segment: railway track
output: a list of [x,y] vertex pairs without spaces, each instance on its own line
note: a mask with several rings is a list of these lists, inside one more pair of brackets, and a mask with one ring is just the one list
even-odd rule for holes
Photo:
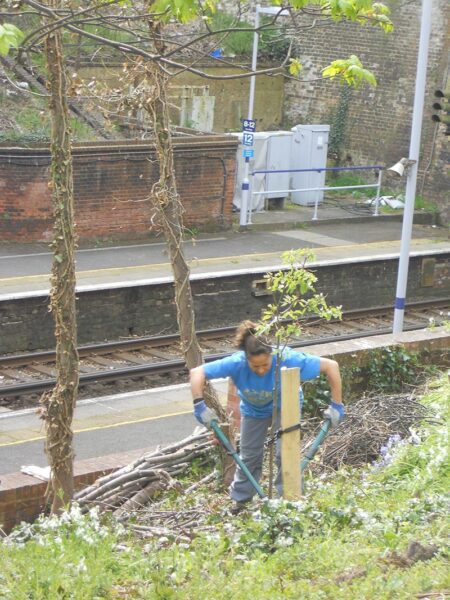
[[[186,372],[178,335],[137,338],[80,347],[80,397],[98,396],[132,390],[171,384],[186,380]],[[0,357],[0,406],[11,408],[24,408],[36,405],[42,392],[52,388],[55,383],[55,353],[50,351]],[[289,343],[293,347],[305,347],[315,344],[375,335],[392,332],[392,307],[382,307],[374,310],[361,310],[345,313],[342,321],[326,323],[311,320],[305,324],[304,334],[301,339],[294,339]],[[448,316],[450,301],[441,301],[416,304],[408,306],[405,311],[404,330],[422,329],[428,325],[431,318],[438,325]],[[235,327],[197,332],[206,361],[213,360],[233,351],[232,343]]]

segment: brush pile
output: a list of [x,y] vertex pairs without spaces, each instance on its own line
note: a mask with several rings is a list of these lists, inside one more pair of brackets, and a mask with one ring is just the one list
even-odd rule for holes
[[[220,477],[213,469],[212,461],[218,456],[217,447],[210,432],[200,429],[184,440],[143,456],[127,466],[97,480],[94,484],[78,493],[75,498],[84,512],[94,505],[113,512],[121,521],[128,521],[130,516],[136,517],[128,525],[139,537],[165,539],[180,543],[187,542],[200,530],[215,529],[206,523],[214,502],[218,510],[229,502],[224,494],[211,494],[208,499],[208,509],[195,500],[195,490],[209,484],[216,488]],[[403,394],[392,396],[374,396],[366,397],[349,406],[344,422],[328,434],[315,460],[308,467],[316,474],[324,469],[337,469],[340,465],[362,466],[380,458],[380,450],[393,435],[404,439],[411,435],[411,428],[425,420],[432,421],[425,407],[410,395]],[[195,458],[199,466],[210,462],[212,471],[205,477],[192,485],[184,485],[175,477],[186,474]],[[316,437],[319,421],[311,419],[304,422],[310,434],[303,434],[303,454],[311,441]],[[184,498],[177,510],[168,510],[162,492],[172,490]]]
[[[312,463],[313,469],[329,468],[336,469],[343,465],[348,465],[356,467],[371,463],[380,457],[380,450],[392,436],[398,436],[403,439],[411,436],[411,428],[426,420],[431,421],[427,409],[409,394],[385,396],[373,395],[366,397],[347,407],[347,414],[344,421],[330,433],[323,443],[319,460]],[[313,438],[308,438],[308,443]]]
[[195,459],[199,459],[200,463],[211,460],[211,453],[216,447],[209,432],[203,429],[201,433],[195,433],[179,442],[145,455],[126,466],[114,472],[100,478],[92,485],[82,490],[76,494],[74,499],[80,506],[85,513],[93,504],[105,510],[113,511],[119,517],[124,514],[131,513],[151,500],[162,491],[172,489],[182,493],[182,485],[174,477],[186,473]]

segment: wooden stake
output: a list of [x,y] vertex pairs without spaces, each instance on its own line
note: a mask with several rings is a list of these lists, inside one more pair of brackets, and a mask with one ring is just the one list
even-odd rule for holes
[[[300,429],[295,430],[281,435],[281,458],[283,490],[283,497],[288,500],[298,500],[301,496],[300,444]],[[283,430],[300,423],[299,390],[300,382],[300,372],[299,368],[287,368],[283,367],[281,370],[281,429]]]

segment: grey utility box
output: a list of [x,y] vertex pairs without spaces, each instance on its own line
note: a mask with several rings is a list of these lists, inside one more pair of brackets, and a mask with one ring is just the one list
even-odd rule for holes
[[[326,168],[327,162],[328,141],[330,128],[329,125],[314,125],[297,125],[290,130],[293,132],[291,151],[291,169],[301,169]],[[326,171],[319,172],[309,171],[307,172],[291,173],[291,189],[324,187]],[[314,205],[316,202],[321,203],[324,195],[324,191],[307,191],[303,192],[293,191],[291,194],[291,201],[295,204],[306,206]]]
[[[294,134],[290,131],[271,131],[269,132],[255,132],[254,137],[254,156],[250,161],[250,195],[251,209],[258,212],[268,208],[274,198],[280,205],[289,194],[290,172],[290,154],[292,145],[291,141]],[[241,207],[242,182],[245,162],[243,155],[242,133],[234,133],[229,135],[237,136],[241,143],[238,148],[236,158],[236,177],[233,203],[239,210]],[[276,173],[259,173],[251,177],[251,173],[256,170],[285,171]],[[251,192],[268,192],[255,195]]]

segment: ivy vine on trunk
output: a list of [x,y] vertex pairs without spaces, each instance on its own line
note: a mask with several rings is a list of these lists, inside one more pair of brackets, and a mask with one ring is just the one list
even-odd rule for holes
[[[190,280],[190,270],[183,253],[183,223],[182,214],[183,210],[178,193],[175,172],[173,145],[170,129],[169,104],[167,97],[168,76],[156,62],[145,63],[145,75],[148,81],[148,89],[152,92],[146,97],[145,108],[150,115],[153,124],[156,150],[159,168],[159,178],[152,188],[151,195],[152,203],[156,210],[162,226],[169,253],[174,279],[175,301],[182,349],[187,368],[191,369],[203,363],[202,352],[196,335],[194,306]],[[207,384],[205,391],[205,402],[214,409],[222,423],[227,424],[227,416],[211,385]],[[225,453],[222,462],[223,476],[226,484],[231,480],[234,463]],[[155,45],[158,51],[162,52],[160,30],[162,25],[153,23],[149,26],[154,35]],[[226,425],[226,431],[229,436],[231,431]]]
[[[70,129],[66,94],[67,82],[63,53],[62,29],[55,29],[47,34],[45,41],[45,49],[50,97],[49,104],[52,122],[51,145],[51,177],[49,185],[51,190],[54,215],[53,259],[51,280],[50,309],[53,315],[55,324],[57,378],[55,388],[41,399],[41,415],[45,422],[46,436],[45,447],[51,469],[51,477],[48,491],[52,496],[52,512],[57,512],[73,498],[73,441],[72,422],[78,387],[78,363],[75,297],[75,247],[73,177]],[[65,6],[62,0],[48,0],[48,7],[57,11]]]

